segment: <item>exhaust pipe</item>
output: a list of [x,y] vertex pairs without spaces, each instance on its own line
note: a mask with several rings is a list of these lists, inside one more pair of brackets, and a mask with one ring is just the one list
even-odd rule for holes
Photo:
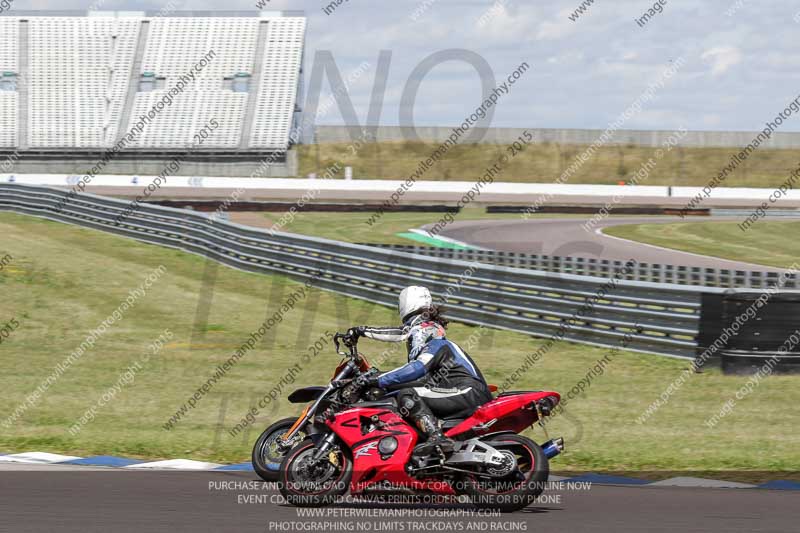
[[555,439],[551,439],[542,445],[542,448],[547,458],[551,459],[559,454],[564,451],[564,439],[560,437]]

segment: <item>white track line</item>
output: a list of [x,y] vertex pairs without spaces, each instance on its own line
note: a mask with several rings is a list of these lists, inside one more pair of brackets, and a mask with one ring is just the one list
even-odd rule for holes
[[11,462],[37,464],[49,464],[79,459],[81,457],[56,454],[42,452],[26,452],[28,453],[23,453],[8,455],[0,455],[0,462]]
[[646,486],[660,486],[683,487],[720,488],[753,488],[758,485],[737,482],[691,477],[677,477],[651,483]]
[[220,464],[197,461],[185,459],[173,459],[171,460],[167,460],[129,465],[121,468],[130,469],[159,469],[182,470],[211,470],[225,465]]
[[462,246],[472,249],[483,249],[478,246],[454,239],[440,235],[432,236],[426,231],[420,228],[416,228],[408,230],[411,232],[426,237],[430,239],[439,240],[446,243]]

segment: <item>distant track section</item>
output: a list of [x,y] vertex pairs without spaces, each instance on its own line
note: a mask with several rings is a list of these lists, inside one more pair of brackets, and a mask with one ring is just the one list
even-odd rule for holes
[[[440,234],[475,246],[500,251],[520,253],[589,258],[597,260],[622,261],[633,258],[642,263],[680,266],[690,268],[726,269],[732,271],[750,271],[777,272],[781,269],[760,265],[679,251],[606,235],[601,231],[606,228],[620,225],[639,224],[676,223],[684,220],[678,217],[611,217],[600,222],[588,232],[583,228],[588,219],[583,217],[542,218],[505,220],[455,221]],[[733,220],[739,219],[719,217],[704,217],[702,222]]]

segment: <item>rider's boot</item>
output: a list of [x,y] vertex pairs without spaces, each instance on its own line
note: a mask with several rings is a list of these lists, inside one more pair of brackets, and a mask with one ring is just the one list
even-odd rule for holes
[[414,420],[417,426],[427,437],[426,441],[416,446],[413,453],[416,455],[427,455],[433,453],[437,447],[441,449],[443,453],[448,454],[454,452],[454,442],[445,436],[440,429],[436,418],[430,414],[419,414]]

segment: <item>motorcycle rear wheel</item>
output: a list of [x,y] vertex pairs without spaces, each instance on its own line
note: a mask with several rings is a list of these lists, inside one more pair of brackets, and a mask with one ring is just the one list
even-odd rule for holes
[[506,477],[489,480],[472,475],[465,475],[460,481],[462,486],[460,492],[468,495],[474,506],[483,509],[498,510],[502,512],[513,512],[527,507],[542,493],[549,476],[549,462],[542,448],[532,440],[520,435],[509,434],[496,437],[490,443],[496,450],[513,453],[517,462],[517,469]]
[[348,491],[353,472],[353,462],[347,449],[333,449],[316,465],[311,464],[311,457],[317,449],[312,439],[306,439],[289,451],[280,466],[278,484],[279,490],[288,503],[301,507],[321,507],[335,503],[339,497]]
[[[275,443],[276,438],[285,434],[293,425],[297,419],[295,418],[284,418],[274,423],[262,432],[254,445],[251,457],[252,464],[255,471],[264,481],[271,482],[278,481],[280,465],[286,454],[280,452]],[[301,431],[295,441],[300,443],[305,437],[305,433]]]

